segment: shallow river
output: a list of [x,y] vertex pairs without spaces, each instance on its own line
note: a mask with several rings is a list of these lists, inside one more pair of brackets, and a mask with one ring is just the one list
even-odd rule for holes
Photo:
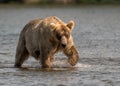
[[[63,7],[37,7],[29,6],[31,7],[25,6],[0,6],[0,86],[55,86],[120,86],[120,6],[89,6]],[[19,34],[22,29],[27,22],[32,19],[37,18],[42,18],[50,16],[54,16],[53,15],[58,17],[62,19],[63,21],[67,22],[70,20],[74,20],[76,24],[74,29],[72,33],[74,40],[75,43],[78,50],[79,51],[80,59],[79,63],[74,67],[70,67],[70,66],[66,64],[67,57],[66,57],[61,53],[55,54],[56,58],[54,62],[53,63],[53,68],[51,69],[45,70],[40,68],[39,62],[33,59],[32,57],[24,63],[23,68],[19,69],[18,68],[14,68],[14,64],[15,50],[17,45]]]

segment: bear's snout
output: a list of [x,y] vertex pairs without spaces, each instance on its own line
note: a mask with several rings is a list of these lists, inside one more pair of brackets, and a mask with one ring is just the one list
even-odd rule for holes
[[61,40],[61,45],[64,49],[65,48],[67,44],[67,40],[65,36],[63,36]]
[[64,49],[66,46],[66,44],[61,44]]

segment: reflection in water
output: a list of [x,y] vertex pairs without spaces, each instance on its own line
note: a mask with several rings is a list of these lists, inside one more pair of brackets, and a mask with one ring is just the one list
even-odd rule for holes
[[[43,69],[45,68],[31,67],[23,67],[19,69],[16,70],[20,73],[15,74],[17,75],[16,76],[20,77],[24,77],[27,79],[25,80],[30,80],[31,77],[31,80],[35,80],[33,81],[34,83],[36,79],[37,80],[36,84],[37,83],[41,84],[39,83],[45,84],[42,86],[66,86],[74,83],[74,81],[78,81],[76,76],[73,76],[78,74],[78,73],[74,71],[77,71],[77,68],[75,67],[63,67],[63,68],[61,67],[57,68],[58,67],[48,68]],[[28,77],[29,79],[26,78]]]
[[35,71],[48,72],[54,72],[57,71],[55,72],[60,71],[73,71],[77,69],[78,68],[73,67],[67,68],[37,68],[27,67],[23,67],[19,69],[22,71]]
[[[72,66],[67,63],[67,62],[59,60],[60,61],[55,61],[52,63],[52,67],[50,68],[41,68],[41,65],[38,64],[37,66],[35,62],[30,64],[34,65],[35,66],[26,65],[28,64],[25,65],[21,68],[19,69],[25,71],[30,71],[28,70],[33,71],[44,71],[48,72],[59,71],[69,71],[76,70],[79,66],[80,65]],[[79,64],[79,63],[78,62],[78,64]]]

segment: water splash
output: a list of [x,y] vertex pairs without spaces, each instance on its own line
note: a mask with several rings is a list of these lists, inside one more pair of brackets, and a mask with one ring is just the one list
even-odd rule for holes
[[54,61],[52,64],[53,67],[58,68],[65,68],[72,67],[68,62],[64,61]]
[[74,66],[76,67],[83,68],[88,68],[92,66],[88,64],[78,63]]
[[71,66],[68,62],[64,61],[54,61],[52,65],[53,67],[58,68],[67,68],[71,67],[82,68],[87,68],[92,66],[88,64],[78,63],[74,66]]

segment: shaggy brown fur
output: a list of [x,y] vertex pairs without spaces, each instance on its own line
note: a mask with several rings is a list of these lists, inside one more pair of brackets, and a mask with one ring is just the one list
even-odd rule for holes
[[54,54],[59,51],[63,51],[64,53],[68,58],[68,62],[73,66],[78,62],[79,58],[79,56],[72,39],[71,32],[74,26],[74,22],[72,21],[71,21],[67,24],[63,22],[58,18],[54,16],[52,16],[47,18],[41,19],[36,19],[31,21],[27,24],[26,25],[23,29],[20,34],[18,45],[16,51],[15,63],[15,67],[21,67],[21,66],[26,59],[28,59],[29,55],[33,56],[33,57],[41,62],[43,68],[46,68],[51,67],[51,62],[54,58]]

